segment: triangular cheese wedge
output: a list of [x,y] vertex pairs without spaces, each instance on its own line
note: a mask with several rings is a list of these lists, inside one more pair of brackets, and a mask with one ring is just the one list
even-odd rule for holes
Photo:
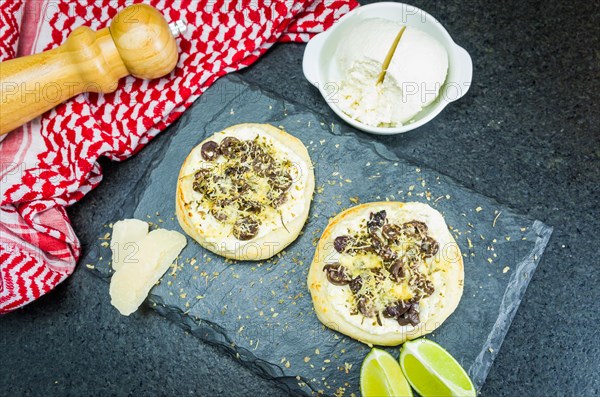
[[158,229],[152,231],[145,237],[138,242],[138,251],[122,266],[112,276],[110,287],[111,304],[117,308],[121,314],[128,315],[136,311],[146,298],[150,290],[159,280],[178,256],[187,243],[186,237],[180,233],[163,229]]
[[113,226],[112,236],[110,246],[112,253],[112,268],[116,271],[120,269],[123,264],[132,260],[138,250],[138,242],[148,235],[149,223],[136,219],[126,219],[116,222]]

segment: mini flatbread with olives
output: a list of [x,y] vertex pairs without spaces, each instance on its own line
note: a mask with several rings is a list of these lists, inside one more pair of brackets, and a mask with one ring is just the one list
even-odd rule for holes
[[456,308],[462,295],[464,276],[462,255],[441,214],[426,204],[411,202],[374,202],[353,207],[337,215],[328,225],[320,239],[308,276],[308,284],[317,316],[324,325],[369,345],[380,345],[393,346],[431,332],[440,326]]
[[314,172],[307,149],[300,140],[281,130],[266,124],[238,124],[216,133],[193,149],[184,162],[179,175],[176,197],[176,211],[179,222],[185,232],[208,250],[228,258],[243,260],[263,260],[277,254],[297,238],[307,218],[314,189]]

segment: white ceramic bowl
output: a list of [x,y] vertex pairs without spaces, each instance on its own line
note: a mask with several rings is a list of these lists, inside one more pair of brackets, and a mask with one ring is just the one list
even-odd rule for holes
[[[467,51],[455,43],[445,29],[434,17],[422,10],[413,6],[401,3],[384,2],[359,7],[344,16],[333,26],[327,31],[317,35],[307,44],[303,58],[303,71],[306,78],[318,88],[328,104],[338,116],[351,125],[365,132],[384,135],[401,133],[418,128],[434,118],[450,103],[465,95],[469,88],[472,78],[472,61]],[[415,27],[426,32],[435,38],[444,46],[447,51],[449,59],[448,73],[445,81],[436,100],[416,115],[410,123],[397,127],[376,127],[367,125],[349,117],[337,105],[337,95],[341,79],[336,60],[334,59],[338,44],[346,35],[346,30],[351,29],[363,20],[371,18],[382,18],[399,22],[405,25]]]

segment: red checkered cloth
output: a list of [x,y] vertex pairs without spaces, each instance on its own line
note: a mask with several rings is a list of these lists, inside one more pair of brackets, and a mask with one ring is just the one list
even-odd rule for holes
[[[252,64],[276,42],[306,42],[315,34],[328,28],[341,16],[358,5],[355,0],[228,0],[152,0],[148,2],[162,12],[169,21],[182,20],[189,25],[188,31],[177,39],[180,50],[180,57],[175,71],[166,77],[150,81],[129,77],[122,80],[116,92],[109,94],[87,94],[78,96],[7,135],[0,145],[0,313],[5,313],[25,305],[51,290],[73,272],[80,253],[80,244],[70,224],[65,207],[74,203],[99,184],[103,174],[97,160],[102,155],[119,162],[133,155],[177,118],[219,77]],[[105,27],[120,9],[132,1],[119,0],[1,0],[0,5],[0,61],[48,50],[62,44],[74,28],[85,24],[95,30]]]

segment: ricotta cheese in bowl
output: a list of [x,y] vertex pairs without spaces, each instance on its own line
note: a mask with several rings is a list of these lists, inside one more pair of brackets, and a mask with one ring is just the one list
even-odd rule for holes
[[[449,104],[465,95],[471,85],[473,70],[472,61],[467,51],[455,43],[441,23],[428,13],[408,4],[383,2],[358,7],[344,16],[328,30],[313,37],[307,45],[303,56],[303,72],[308,81],[315,85],[329,106],[342,120],[360,130],[376,134],[388,135],[406,132],[417,128],[432,120]],[[394,50],[383,82],[377,84],[382,67],[390,49]],[[400,31],[405,26],[405,30],[394,48],[395,43]]]
[[[394,41],[403,28],[403,24],[380,18],[372,18],[360,21],[338,45],[335,57],[340,73],[338,106],[350,117],[367,125],[378,127],[393,127],[400,126],[408,122],[424,108],[432,103],[439,95],[440,89],[446,78],[448,69],[448,55],[444,47],[430,35],[418,28],[407,27],[394,49]],[[393,53],[383,81],[378,82],[387,54]]]

